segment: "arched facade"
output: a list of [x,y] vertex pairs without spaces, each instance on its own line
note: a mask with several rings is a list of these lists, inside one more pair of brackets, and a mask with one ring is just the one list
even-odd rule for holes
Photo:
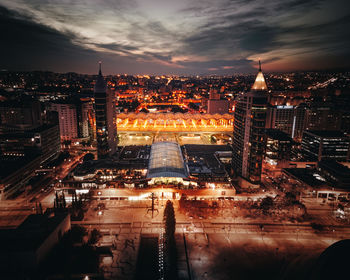
[[117,116],[117,121],[118,131],[158,131],[181,132],[228,132],[232,133],[233,129],[233,115],[227,114],[222,115],[218,114],[202,114],[180,113],[122,113]]

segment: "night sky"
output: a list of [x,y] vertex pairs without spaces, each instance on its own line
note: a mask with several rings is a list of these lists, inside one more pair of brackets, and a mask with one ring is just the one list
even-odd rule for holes
[[98,61],[102,59],[104,74],[128,73],[133,74],[231,74],[241,72],[256,72],[257,61],[261,57],[264,71],[282,71],[350,68],[350,0],[268,0],[264,1],[246,0],[78,0],[71,1],[61,0],[0,0],[0,69],[17,70],[47,70],[61,72],[96,73]]

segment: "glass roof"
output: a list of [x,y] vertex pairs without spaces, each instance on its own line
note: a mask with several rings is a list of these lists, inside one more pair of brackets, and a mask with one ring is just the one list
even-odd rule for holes
[[184,164],[182,153],[179,145],[175,143],[171,142],[157,142],[152,145],[149,163],[148,170],[147,178],[162,177],[174,177],[187,178],[187,173]]

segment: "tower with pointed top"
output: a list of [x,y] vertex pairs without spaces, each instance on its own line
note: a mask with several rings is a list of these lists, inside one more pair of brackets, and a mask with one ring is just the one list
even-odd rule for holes
[[250,91],[240,96],[237,101],[235,109],[234,118],[233,146],[232,167],[234,172],[238,177],[242,178],[251,183],[255,184],[259,184],[261,180],[262,163],[265,146],[264,134],[267,108],[267,87],[261,68],[261,64],[259,60],[259,70],[254,83]]
[[99,71],[97,79],[94,88],[95,110],[96,124],[96,128],[97,150],[98,159],[106,158],[114,154],[117,150],[117,138],[116,115],[115,100],[114,96],[114,92],[108,88],[104,79],[102,75],[101,66],[101,61],[99,64]]

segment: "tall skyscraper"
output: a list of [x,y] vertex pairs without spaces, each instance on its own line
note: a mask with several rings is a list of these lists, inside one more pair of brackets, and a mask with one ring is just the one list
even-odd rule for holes
[[267,86],[261,69],[261,65],[259,60],[259,71],[250,92],[244,94],[239,97],[237,101],[234,116],[233,152],[232,165],[235,174],[243,178],[252,183],[256,184],[260,183],[261,177],[262,162],[263,158],[265,145],[264,140],[264,134],[267,106]]
[[98,159],[106,158],[110,156],[116,152],[117,148],[117,136],[116,117],[116,113],[114,92],[108,89],[105,81],[102,75],[101,68],[101,62],[99,65],[99,73],[94,88],[95,105],[96,127],[97,149]]

